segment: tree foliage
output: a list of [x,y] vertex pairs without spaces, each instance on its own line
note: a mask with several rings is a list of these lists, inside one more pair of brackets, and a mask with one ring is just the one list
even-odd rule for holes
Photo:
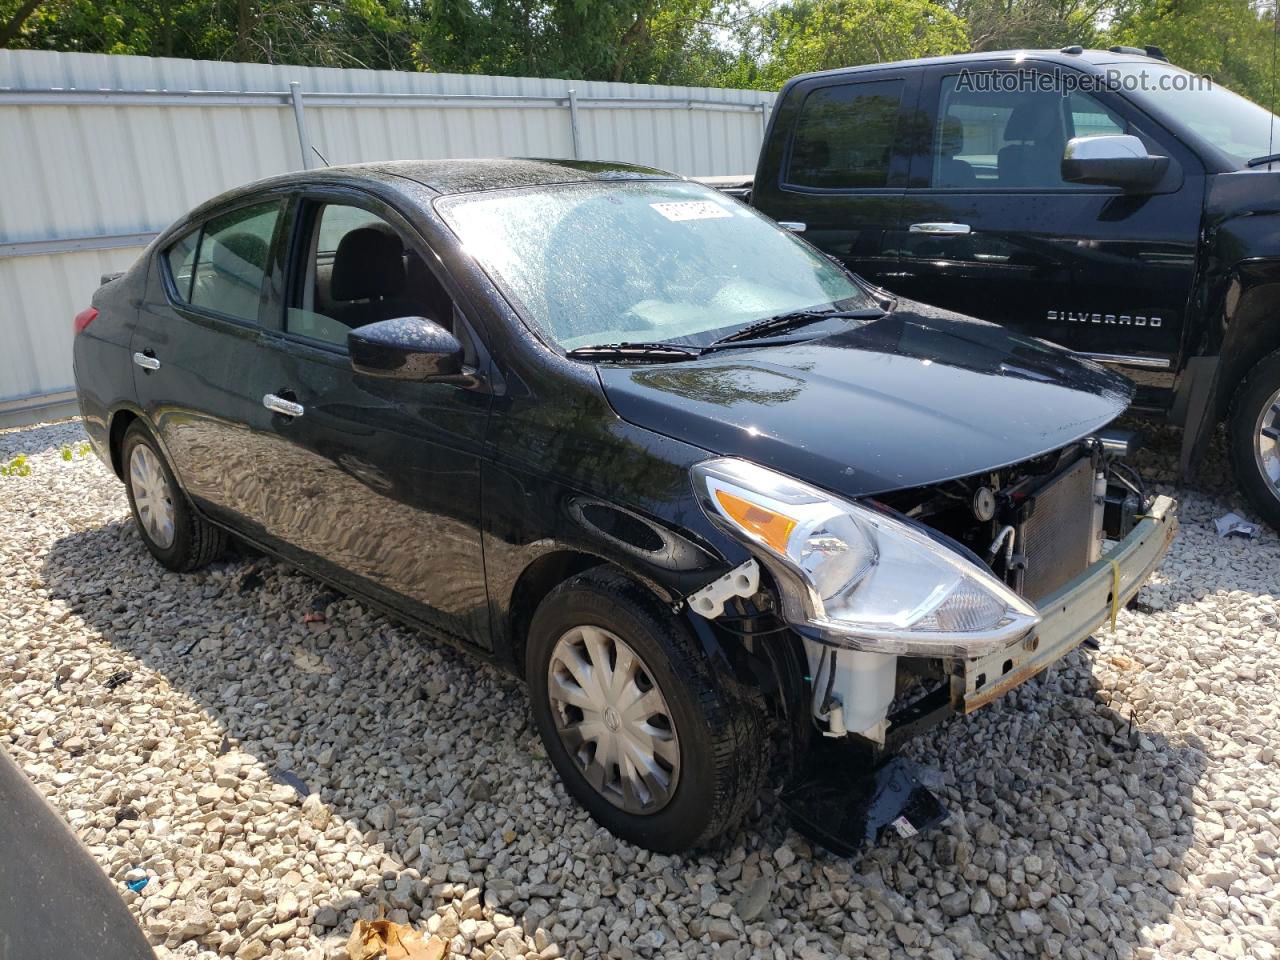
[[1271,102],[1274,23],[1270,0],[555,0],[0,0],[0,46],[256,62],[774,88],[794,74],[827,68],[957,52],[1044,47],[1158,44],[1180,65],[1205,74],[1261,102]]
[[1111,34],[1116,43],[1141,46],[1145,44],[1156,44],[1176,64],[1194,72],[1211,75],[1217,82],[1264,105],[1273,106],[1273,55],[1275,40],[1274,5],[1259,8],[1247,0],[1125,0],[1117,11]]

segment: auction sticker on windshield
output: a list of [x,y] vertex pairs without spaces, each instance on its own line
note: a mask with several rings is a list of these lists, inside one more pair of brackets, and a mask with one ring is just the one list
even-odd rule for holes
[[714,201],[697,201],[660,202],[649,205],[668,220],[677,222],[681,221],[729,218],[733,215]]

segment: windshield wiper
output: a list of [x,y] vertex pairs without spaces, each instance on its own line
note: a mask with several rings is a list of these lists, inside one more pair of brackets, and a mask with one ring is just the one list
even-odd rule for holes
[[567,356],[574,359],[595,360],[642,360],[673,361],[684,360],[698,357],[701,352],[698,348],[667,343],[653,342],[624,342],[584,346],[567,351]]
[[871,319],[883,316],[887,312],[880,308],[864,308],[856,310],[844,311],[800,310],[772,316],[750,324],[713,342],[707,349],[711,349],[735,342],[757,339],[828,319]]
[[1246,162],[1245,166],[1251,168],[1256,166],[1267,165],[1276,162],[1280,162],[1280,154],[1270,154],[1251,159]]

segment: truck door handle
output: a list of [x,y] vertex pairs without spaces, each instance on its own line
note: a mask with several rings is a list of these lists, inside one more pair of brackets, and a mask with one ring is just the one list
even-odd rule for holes
[[806,222],[792,221],[777,221],[778,225],[784,229],[791,232],[802,233],[808,228]]
[[925,222],[910,225],[909,232],[943,236],[966,235],[971,234],[971,227],[967,224],[948,222]]
[[140,367],[146,370],[151,371],[158,370],[161,366],[161,362],[153,355],[148,351],[146,352],[134,352],[132,356],[133,362]]
[[305,413],[302,405],[274,394],[268,394],[263,397],[263,406],[270,410],[290,418],[300,417]]

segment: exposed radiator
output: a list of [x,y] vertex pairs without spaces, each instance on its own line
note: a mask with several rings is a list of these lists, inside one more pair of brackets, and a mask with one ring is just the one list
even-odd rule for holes
[[1035,602],[1065,583],[1089,566],[1092,547],[1099,535],[1093,508],[1094,476],[1091,458],[1082,457],[1036,493],[1034,510],[1018,531],[1018,539],[1026,564],[1021,594]]

